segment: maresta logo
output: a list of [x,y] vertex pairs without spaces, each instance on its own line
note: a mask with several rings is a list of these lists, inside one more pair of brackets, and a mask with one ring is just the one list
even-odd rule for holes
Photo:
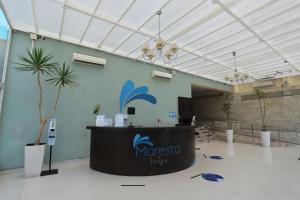
[[133,148],[135,152],[136,157],[141,156],[147,157],[166,156],[173,155],[181,153],[181,146],[179,145],[173,145],[157,147],[154,144],[150,139],[149,136],[141,136],[139,133],[135,135],[133,141]]

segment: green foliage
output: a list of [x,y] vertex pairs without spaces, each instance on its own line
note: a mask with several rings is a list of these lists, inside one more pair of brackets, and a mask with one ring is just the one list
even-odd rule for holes
[[101,108],[99,104],[97,106],[96,104],[93,110],[93,114],[98,115],[100,111]]
[[257,98],[259,105],[261,117],[262,123],[262,131],[267,131],[267,114],[269,109],[271,109],[271,103],[267,101],[266,100],[265,92],[258,88],[255,89],[255,94]]
[[78,86],[78,83],[76,82],[77,76],[75,76],[73,70],[72,71],[68,65],[67,67],[65,63],[64,62],[62,67],[55,67],[54,69],[51,73],[51,78],[47,79],[46,81],[56,86],[60,86],[65,87],[65,86],[74,87]]
[[227,91],[224,95],[224,102],[222,106],[222,110],[226,116],[228,130],[232,129],[231,116],[231,112],[232,102],[231,104],[233,97],[232,93],[228,92]]
[[[49,54],[45,56],[44,49],[40,48],[38,49],[34,48],[31,53],[27,48],[27,56],[18,56],[20,63],[15,63],[20,66],[14,69],[21,71],[25,71],[32,72],[32,75],[36,76],[37,83],[38,89],[38,101],[39,123],[39,129],[38,133],[36,137],[35,144],[39,144],[41,140],[44,130],[46,122],[50,119],[55,112],[57,108],[59,99],[61,94],[61,89],[66,86],[72,87],[74,86],[78,86],[77,81],[76,83],[77,76],[75,76],[73,71],[64,63],[60,68],[57,63],[51,61],[53,56]],[[42,111],[43,99],[43,91],[44,91],[43,87],[44,79],[41,79],[41,76],[47,76],[47,80],[45,81],[57,87],[57,93],[53,107],[48,115],[44,115]]]
[[20,56],[18,57],[21,62],[22,63],[15,63],[21,66],[20,67],[16,67],[17,70],[24,71],[30,71],[33,73],[31,74],[41,73],[42,75],[46,74],[50,74],[58,64],[59,63],[51,62],[51,59],[54,57],[51,55],[44,55],[44,49],[40,48],[38,49],[34,48],[31,53],[27,48],[27,57],[23,56]]

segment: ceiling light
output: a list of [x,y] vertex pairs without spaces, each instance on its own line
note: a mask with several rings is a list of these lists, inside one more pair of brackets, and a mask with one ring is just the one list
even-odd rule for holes
[[149,61],[154,62],[160,60],[161,60],[165,63],[170,65],[172,61],[174,61],[177,57],[178,45],[175,43],[168,44],[161,36],[160,17],[162,13],[160,9],[157,13],[156,13],[159,19],[158,29],[158,33],[156,37],[154,37],[155,46],[154,44],[152,49],[146,42],[142,47],[141,50],[143,54],[143,56],[142,54],[144,60],[151,60]]
[[232,54],[234,58],[234,73],[232,77],[226,76],[225,75],[224,79],[226,82],[230,82],[231,84],[236,83],[234,84],[243,83],[249,79],[249,75],[247,74],[242,73],[237,70],[236,59],[236,52],[234,51],[233,50]]

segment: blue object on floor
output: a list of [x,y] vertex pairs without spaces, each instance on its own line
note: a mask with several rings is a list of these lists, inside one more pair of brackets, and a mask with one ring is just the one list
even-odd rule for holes
[[224,178],[221,176],[217,174],[209,173],[204,173],[202,176],[202,178],[208,181],[217,182],[219,182],[223,180]]
[[208,158],[218,160],[224,159],[220,156],[211,156]]

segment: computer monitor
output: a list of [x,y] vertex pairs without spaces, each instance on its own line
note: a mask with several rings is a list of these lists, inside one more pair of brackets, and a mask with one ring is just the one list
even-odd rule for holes
[[134,115],[135,113],[135,107],[128,107],[127,110],[127,114],[130,115]]

